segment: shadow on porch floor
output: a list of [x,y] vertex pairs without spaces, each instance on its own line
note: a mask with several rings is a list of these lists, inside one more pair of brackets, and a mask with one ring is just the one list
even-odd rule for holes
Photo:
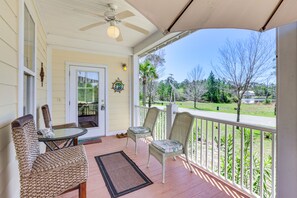
[[[109,193],[106,187],[94,157],[100,155],[117,151],[123,150],[155,184],[151,185],[123,196],[123,198],[152,198],[150,197],[159,198],[170,198],[174,197],[179,198],[197,197],[202,198],[209,198],[213,197],[217,198],[232,197],[249,197],[230,186],[196,167],[194,173],[190,173],[186,164],[181,158],[177,158],[177,160],[168,159],[166,163],[166,183],[162,185],[161,178],[162,171],[161,166],[152,156],[150,166],[148,169],[146,166],[148,155],[148,145],[143,141],[139,141],[138,152],[137,156],[134,153],[134,142],[130,140],[127,148],[125,147],[126,139],[127,138],[119,139],[114,136],[102,138],[102,143],[91,144],[85,146],[89,162],[89,178],[87,182],[87,198],[106,198],[110,197]],[[60,198],[71,198],[78,197],[78,191],[72,191],[68,193],[58,197]]]

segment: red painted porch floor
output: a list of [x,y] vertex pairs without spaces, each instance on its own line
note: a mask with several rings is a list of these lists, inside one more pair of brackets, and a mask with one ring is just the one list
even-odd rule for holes
[[[106,198],[110,197],[109,193],[106,187],[94,157],[100,155],[117,151],[123,150],[140,168],[154,183],[151,185],[123,196],[122,198],[187,198],[195,197],[204,198],[217,198],[232,197],[249,197],[231,186],[225,183],[205,172],[199,168],[195,167],[193,173],[190,172],[185,161],[179,158],[175,161],[170,158],[166,160],[166,183],[162,185],[162,173],[161,164],[152,156],[150,166],[148,169],[146,166],[148,155],[148,147],[146,143],[140,140],[138,146],[138,154],[134,155],[134,142],[129,139],[129,143],[127,149],[125,146],[126,138],[119,139],[114,136],[102,138],[102,143],[98,143],[87,145],[85,146],[89,162],[89,177],[87,181],[87,198]],[[76,190],[60,196],[58,198],[71,198],[78,197],[78,191]]]

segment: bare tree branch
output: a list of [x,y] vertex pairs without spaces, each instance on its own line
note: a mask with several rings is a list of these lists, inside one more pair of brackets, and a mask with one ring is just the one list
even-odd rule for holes
[[240,41],[232,42],[227,40],[224,46],[219,49],[219,64],[214,66],[215,74],[231,83],[235,90],[236,94],[238,98],[237,109],[237,121],[240,122],[240,113],[241,101],[245,92],[246,92],[252,83],[270,74],[273,67],[273,62],[275,47],[270,39],[264,38],[261,33],[252,33],[248,39],[244,41]]

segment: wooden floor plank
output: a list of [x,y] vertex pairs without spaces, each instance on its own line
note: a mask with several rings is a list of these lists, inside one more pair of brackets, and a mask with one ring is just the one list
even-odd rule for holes
[[[94,158],[96,156],[104,154],[123,150],[138,166],[154,183],[151,185],[123,196],[123,198],[149,198],[153,197],[160,198],[182,198],[193,197],[206,198],[217,197],[221,198],[230,197],[248,197],[227,184],[212,176],[196,166],[193,173],[190,172],[188,166],[183,159],[177,157],[177,160],[169,159],[166,162],[166,183],[162,185],[162,168],[160,163],[153,157],[151,157],[150,167],[147,169],[148,149],[147,144],[143,141],[139,141],[138,154],[135,156],[134,149],[134,142],[130,141],[127,148],[125,147],[126,139],[119,139],[114,136],[102,138],[102,143],[98,143],[87,145],[85,146],[89,163],[89,177],[87,183],[87,197],[90,198],[106,198],[110,197],[109,193],[106,187],[97,164]],[[78,197],[78,191],[73,191],[58,197],[60,198],[71,198]]]

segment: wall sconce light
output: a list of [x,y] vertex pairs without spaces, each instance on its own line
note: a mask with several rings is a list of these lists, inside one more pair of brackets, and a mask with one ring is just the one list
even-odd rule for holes
[[127,65],[124,63],[122,63],[122,67],[123,71],[127,71]]
[[42,88],[43,86],[44,76],[45,74],[44,73],[43,62],[41,62],[41,68],[40,72],[41,84]]

